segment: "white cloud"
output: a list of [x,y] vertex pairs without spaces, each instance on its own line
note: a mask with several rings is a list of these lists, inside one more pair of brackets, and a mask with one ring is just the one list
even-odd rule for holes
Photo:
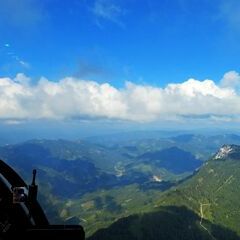
[[227,72],[223,77],[220,83],[224,87],[236,88],[240,86],[240,74],[235,71],[229,71],[231,72]]
[[30,69],[30,64],[29,63],[22,60],[19,60],[19,64],[23,67],[28,69],[29,67]]
[[217,121],[229,121],[239,119],[240,113],[240,96],[234,88],[235,84],[228,84],[239,80],[239,73],[231,71],[225,74],[220,85],[211,80],[198,81],[200,80],[190,79],[182,83],[174,84],[168,84],[165,88],[161,88],[144,85],[139,85],[129,82],[126,83],[124,88],[118,89],[107,83],[100,84],[96,82],[77,79],[72,77],[67,77],[56,82],[50,81],[45,78],[41,78],[36,85],[31,84],[30,79],[23,74],[18,74],[14,79],[8,78],[0,78],[0,119],[15,122],[28,119],[75,119],[87,118],[91,119],[98,118],[126,120],[141,122],[162,121],[177,121],[189,118],[202,119],[207,119]]
[[[92,11],[95,15],[96,17],[114,22],[123,27],[123,23],[120,21],[120,17],[125,14],[125,11],[118,5],[113,2],[113,0],[95,0],[94,5],[92,9]],[[101,24],[97,21],[97,24]]]
[[[13,60],[14,60],[14,63],[18,63],[16,64],[26,69],[29,69],[30,68],[30,64],[26,61],[24,60],[20,57],[19,57],[17,53],[15,53],[14,49],[12,47],[9,43],[5,43],[4,46],[6,48],[9,50],[12,50],[10,51],[5,52],[7,56],[8,56],[12,59],[11,60],[10,62]],[[12,65],[11,64],[11,63],[8,64]]]
[[12,55],[12,58],[22,67],[26,68],[30,68],[30,64],[28,62],[24,61],[20,58],[18,58],[20,57],[16,55]]

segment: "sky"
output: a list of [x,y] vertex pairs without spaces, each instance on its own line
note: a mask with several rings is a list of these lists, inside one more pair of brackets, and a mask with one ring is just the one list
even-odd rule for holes
[[52,125],[72,129],[89,129],[93,132],[101,129],[126,129],[200,127],[238,127],[240,120],[240,77],[239,73],[240,53],[240,0],[234,0],[105,0],[0,0],[0,126],[12,129],[19,125],[25,130],[33,129],[48,125],[50,132]]

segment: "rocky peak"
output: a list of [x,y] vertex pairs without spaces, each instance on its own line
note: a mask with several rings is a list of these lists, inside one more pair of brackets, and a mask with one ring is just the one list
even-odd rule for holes
[[240,146],[231,144],[232,145],[223,145],[215,155],[214,158],[215,160],[222,159],[230,158],[232,159],[239,158],[240,160]]

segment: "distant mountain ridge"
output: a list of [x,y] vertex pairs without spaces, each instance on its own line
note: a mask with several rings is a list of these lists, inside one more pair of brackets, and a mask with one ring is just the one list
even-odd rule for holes
[[202,165],[202,161],[199,160],[194,156],[192,154],[177,147],[173,147],[165,149],[158,151],[143,154],[143,155],[139,156],[139,158],[147,160],[151,162],[155,161],[154,162],[154,164],[166,169],[174,173],[178,174],[189,171],[189,172],[194,171],[194,170]]

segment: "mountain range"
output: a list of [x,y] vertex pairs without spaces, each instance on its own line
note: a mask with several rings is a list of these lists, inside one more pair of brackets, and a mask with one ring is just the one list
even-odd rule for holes
[[[12,145],[4,145],[0,147],[0,157],[17,170],[24,177],[26,181],[30,181],[31,172],[34,167],[38,170],[38,181],[40,192],[39,199],[52,223],[79,224],[84,226],[87,236],[93,239],[140,239],[140,232],[143,237],[145,231],[148,235],[147,239],[160,239],[153,236],[160,236],[164,239],[175,239],[170,230],[164,236],[161,229],[181,229],[174,232],[185,239],[219,239],[226,234],[234,237],[228,239],[238,239],[239,231],[236,226],[239,210],[237,199],[240,193],[234,189],[240,181],[237,176],[240,162],[239,146],[231,144],[240,144],[240,136],[231,134],[209,136],[189,134],[170,136],[156,138],[118,139],[106,141],[107,137],[88,140],[69,141],[65,140],[34,140]],[[123,233],[121,229],[127,230]]]
[[177,186],[164,193],[155,204],[154,208],[147,213],[134,215],[118,220],[109,227],[105,229],[97,231],[90,239],[92,240],[99,239],[180,239],[240,239],[240,230],[239,226],[240,212],[240,201],[239,203],[240,191],[239,187],[240,181],[240,146],[234,145],[224,145],[209,161],[205,162],[203,166],[191,177]]

